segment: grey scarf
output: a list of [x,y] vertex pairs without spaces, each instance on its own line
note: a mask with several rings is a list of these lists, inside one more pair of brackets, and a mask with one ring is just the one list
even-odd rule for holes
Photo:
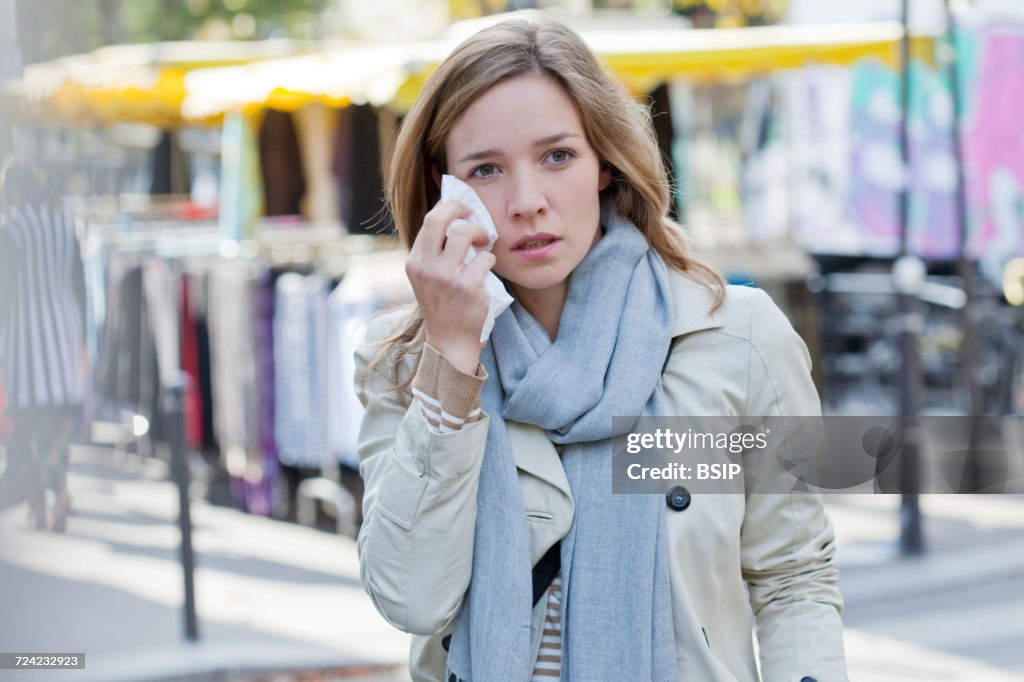
[[671,317],[666,266],[636,227],[622,217],[604,213],[606,232],[572,274],[557,339],[553,344],[544,329],[517,303],[500,315],[481,359],[491,376],[483,388],[482,407],[491,418],[478,489],[472,580],[454,627],[445,679],[469,682],[525,682],[531,678],[531,575],[529,533],[505,420],[532,424],[546,430],[552,442],[564,445],[562,460],[576,507],[572,525],[562,544],[562,681],[624,680],[658,682],[677,679],[664,503],[659,495],[612,495],[612,417],[659,414],[658,393],[662,367],[670,342]]

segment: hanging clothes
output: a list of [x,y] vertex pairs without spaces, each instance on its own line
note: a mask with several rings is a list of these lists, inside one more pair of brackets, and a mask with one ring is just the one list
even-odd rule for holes
[[149,258],[143,266],[143,287],[156,353],[159,380],[158,387],[169,386],[177,382],[180,365],[180,285],[179,276],[168,262],[157,258]]
[[93,378],[96,394],[114,405],[131,409],[139,414],[154,415],[158,397],[158,384],[156,352],[149,317],[150,312],[144,293],[143,261],[137,254],[115,254],[109,259],[107,275],[106,311]]
[[[196,304],[196,319],[195,323],[199,364],[199,388],[204,408],[202,412],[202,430],[203,434],[202,447],[206,449],[215,449],[217,444],[214,422],[213,373],[211,355],[211,345],[208,319],[205,305]],[[194,281],[193,294],[204,290],[206,279],[204,275],[199,277]]]
[[191,184],[187,154],[178,146],[176,134],[170,131],[165,131],[160,134],[160,138],[152,153],[152,174],[150,186],[150,194],[155,195],[186,194],[190,192]]
[[[192,261],[186,265],[186,271],[183,277],[183,289],[182,306],[187,315],[183,313],[182,334],[182,355],[183,369],[191,375],[195,382],[195,396],[191,399],[195,407],[186,409],[187,416],[190,409],[196,409],[195,424],[188,425],[190,443],[195,448],[210,452],[218,449],[214,419],[214,407],[210,332],[208,324],[208,291],[209,274],[214,262]],[[199,442],[193,442],[196,432],[198,432]],[[189,347],[194,341],[194,349]]]
[[197,325],[201,359],[204,327],[208,331],[211,383],[211,398],[203,397],[204,404],[212,404],[213,420],[223,468],[229,476],[232,495],[236,505],[254,514],[270,515],[277,505],[277,483],[280,476],[275,435],[276,391],[273,322],[276,273],[262,263],[226,262],[212,267],[208,274],[206,291],[207,311],[205,318],[200,314]]
[[352,468],[358,468],[358,426],[365,410],[353,391],[355,376],[354,351],[365,339],[366,321],[376,308],[371,298],[349,300],[339,285],[329,300],[329,328],[327,373],[329,388],[327,399],[328,413],[331,417],[328,422],[328,440],[330,452],[338,462]]
[[180,328],[180,275],[175,264],[156,258],[148,258],[143,266],[143,287],[156,363],[156,383],[153,393],[155,399],[147,411],[150,416],[149,440],[170,443],[172,424],[166,421],[166,412],[163,402],[166,387],[174,385],[180,380],[181,355]]
[[200,383],[200,355],[196,317],[193,309],[191,292],[193,277],[192,273],[185,273],[180,280],[180,324],[181,368],[185,378],[184,397],[185,434],[187,447],[200,450],[203,444],[203,399]]
[[334,177],[336,190],[338,217],[342,224],[351,232],[348,228],[351,224],[351,167],[352,141],[354,114],[354,107],[350,106],[338,110],[336,127],[334,132],[331,165],[331,171]]
[[232,491],[237,505],[245,507],[245,481],[250,472],[250,453],[258,452],[256,352],[253,319],[253,306],[250,283],[254,275],[254,266],[247,263],[224,263],[212,269],[209,275],[208,298],[208,322],[210,335],[214,422],[223,464],[232,479]]
[[298,215],[302,214],[301,203],[307,188],[297,131],[291,114],[274,110],[267,110],[258,137],[259,159],[263,183],[264,199],[264,212],[265,216]]
[[85,335],[90,364],[94,366],[98,358],[100,334],[104,321],[106,310],[106,281],[107,255],[100,237],[84,238],[82,244],[82,252],[85,286],[87,297]]
[[349,234],[382,234],[386,229],[384,194],[382,174],[379,121],[377,111],[370,105],[354,105],[344,109],[339,122],[333,168],[339,183],[339,197],[347,196],[347,212],[344,205],[340,216]]
[[338,207],[337,186],[332,171],[333,142],[337,119],[334,109],[321,104],[310,104],[293,113],[293,118],[301,147],[301,155],[307,186],[303,203],[304,217],[309,221],[315,223],[335,223],[339,220]]
[[327,448],[327,425],[326,404],[327,386],[325,373],[326,357],[328,282],[319,274],[305,276],[295,273],[285,273],[277,281],[274,320],[276,396],[276,420],[275,431],[279,458],[282,463],[293,467],[319,469],[323,464]]
[[275,302],[275,274],[269,269],[263,269],[257,273],[251,282],[251,294],[253,301],[253,323],[255,350],[258,422],[258,452],[255,457],[259,463],[259,477],[255,476],[255,467],[246,481],[246,506],[251,513],[268,516],[276,506],[277,481],[280,475],[277,444],[275,434],[276,413],[275,350],[273,329]]
[[328,349],[326,371],[327,379],[328,447],[333,459],[351,469],[358,469],[358,432],[364,410],[353,389],[355,382],[354,352],[363,341],[367,319],[379,310],[413,302],[413,294],[404,270],[405,252],[396,250],[363,255],[351,264],[342,281],[331,294],[328,301]]
[[223,238],[238,241],[255,237],[263,203],[259,164],[258,137],[250,117],[241,112],[226,112],[221,133],[221,159],[218,210],[218,222]]

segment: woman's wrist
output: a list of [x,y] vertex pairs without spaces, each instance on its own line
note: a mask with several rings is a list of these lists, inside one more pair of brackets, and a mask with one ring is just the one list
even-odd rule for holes
[[476,375],[479,365],[480,349],[476,347],[468,347],[463,344],[455,344],[440,342],[436,342],[428,336],[426,342],[445,358],[452,366],[469,375]]

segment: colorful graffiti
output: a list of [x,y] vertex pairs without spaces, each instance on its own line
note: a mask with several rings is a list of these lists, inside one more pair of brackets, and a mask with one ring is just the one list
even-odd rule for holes
[[[820,131],[792,146],[797,152],[794,162],[798,196],[817,197],[814,201],[802,200],[795,203],[814,210],[799,210],[793,217],[796,236],[810,249],[891,257],[900,247],[899,191],[904,181],[899,147],[900,97],[898,73],[877,61],[863,61],[841,75],[811,69],[784,84],[790,90],[789,119],[793,131]],[[969,234],[965,248],[990,277],[998,277],[1006,260],[1024,252],[1024,36],[1024,27],[963,31],[957,37],[965,179],[968,192]],[[912,65],[908,132],[911,156],[908,249],[928,259],[955,259],[962,248],[956,209],[956,166],[950,131],[953,113],[951,90],[946,73],[918,62]],[[827,110],[813,103],[823,101],[834,102]],[[820,236],[825,230],[833,233],[832,239]],[[844,113],[836,114],[837,98]]]
[[[865,231],[865,251],[878,256],[898,252],[900,244],[899,192],[904,182],[898,137],[901,117],[898,74],[878,63],[863,63],[854,68],[852,90],[850,180],[847,208],[849,218]],[[955,209],[956,171],[949,131],[952,107],[948,90],[931,69],[915,63],[911,71],[911,92],[908,133],[911,159],[908,248],[924,257],[946,258],[955,256],[959,243]]]
[[974,104],[965,127],[966,166],[972,230],[968,251],[978,259],[984,272],[991,277],[999,277],[1006,260],[1024,251],[1024,119],[1024,28],[1012,30],[1002,29],[990,31],[987,35],[969,101]]

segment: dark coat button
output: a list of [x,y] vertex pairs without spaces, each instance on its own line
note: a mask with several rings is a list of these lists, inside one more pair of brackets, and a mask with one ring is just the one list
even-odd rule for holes
[[804,676],[806,677],[801,678],[800,682],[816,682],[818,681],[814,678],[809,676]]
[[682,511],[688,508],[691,502],[691,495],[685,487],[677,486],[671,489],[666,495],[666,500],[669,508],[675,511]]
[[449,651],[450,644],[452,636],[449,634],[444,637],[441,642],[443,648],[446,652]]

